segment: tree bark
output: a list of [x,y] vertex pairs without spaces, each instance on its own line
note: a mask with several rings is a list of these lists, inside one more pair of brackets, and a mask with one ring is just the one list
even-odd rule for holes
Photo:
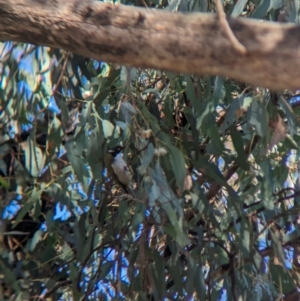
[[285,25],[241,18],[227,19],[230,28],[240,44],[246,49],[245,53],[239,51],[228,37],[226,30],[215,14],[205,14],[195,13],[191,14],[173,13],[157,10],[123,6],[100,2],[77,0],[0,0],[0,40],[5,40],[30,43],[64,49],[90,58],[123,65],[172,71],[174,72],[228,76],[233,79],[255,85],[267,87],[274,90],[293,89],[300,88],[300,26]]

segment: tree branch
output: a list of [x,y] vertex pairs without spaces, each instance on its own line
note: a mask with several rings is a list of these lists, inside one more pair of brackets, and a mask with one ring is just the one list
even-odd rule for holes
[[[173,13],[163,11],[129,7],[96,1],[68,0],[42,1],[34,0],[0,0],[0,40],[6,40],[36,44],[65,49],[74,53],[99,60],[131,66],[160,69],[176,72],[227,76],[234,79],[255,85],[264,86],[275,90],[296,89],[300,87],[300,26],[285,25],[242,18],[231,19],[227,17],[228,28],[224,30],[216,15],[195,13],[191,14]],[[246,49],[245,53],[236,51],[237,42]],[[234,44],[228,37],[230,32],[236,39]]]

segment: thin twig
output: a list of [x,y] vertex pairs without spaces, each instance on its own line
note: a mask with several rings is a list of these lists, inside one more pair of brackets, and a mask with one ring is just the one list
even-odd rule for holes
[[52,92],[52,95],[55,95],[59,86],[60,83],[64,74],[64,73],[66,70],[67,65],[70,54],[70,52],[67,52],[65,57],[65,61],[63,66],[58,80]]
[[247,50],[238,40],[233,33],[226,19],[226,15],[223,9],[223,5],[221,1],[222,0],[216,0],[217,13],[221,27],[225,32],[232,44],[235,50],[239,52],[241,54],[246,54]]
[[70,280],[65,280],[67,281],[62,281],[57,283],[54,287],[47,291],[44,295],[39,298],[39,300],[45,300],[51,296],[53,294],[59,289],[64,286],[67,286],[72,284],[72,281]]

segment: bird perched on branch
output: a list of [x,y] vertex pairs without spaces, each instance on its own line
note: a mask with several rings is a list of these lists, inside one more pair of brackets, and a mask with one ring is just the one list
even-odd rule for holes
[[132,183],[132,175],[126,163],[120,154],[123,149],[123,147],[119,146],[117,146],[112,149],[108,149],[108,150],[105,156],[105,163],[107,170],[108,176],[112,178],[126,193],[133,194]]

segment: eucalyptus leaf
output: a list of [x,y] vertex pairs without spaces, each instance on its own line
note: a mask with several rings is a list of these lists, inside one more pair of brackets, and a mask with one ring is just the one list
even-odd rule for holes
[[34,143],[31,139],[26,141],[24,148],[25,148],[25,164],[26,168],[30,173],[33,177],[37,177],[39,175],[43,168],[45,163],[45,157],[42,151],[39,147],[37,147],[35,143]]
[[104,279],[109,273],[112,268],[114,264],[114,262],[112,261],[106,261],[108,262],[104,262],[101,266],[101,269],[100,280]]
[[242,251],[243,255],[246,259],[247,256],[249,256],[250,250],[250,227],[249,223],[246,219],[242,218],[240,233],[240,250]]
[[145,149],[143,157],[141,159],[141,164],[139,168],[139,172],[142,174],[144,174],[145,173],[147,168],[150,164],[151,163],[154,156],[154,147],[152,143],[148,143],[150,144],[147,144],[146,149]]
[[43,238],[43,231],[41,230],[37,230],[39,231],[36,231],[31,241],[30,247],[30,251],[33,252],[36,247],[36,246]]
[[238,17],[242,12],[243,11],[245,6],[248,1],[247,0],[243,0],[241,1],[237,1],[231,14],[231,17]]
[[107,120],[102,120],[102,124],[103,134],[105,138],[107,138],[111,136],[112,136],[114,129],[114,127],[112,123],[111,123]]
[[249,123],[255,127],[256,131],[259,136],[264,137],[268,134],[269,130],[268,129],[269,118],[268,113],[264,104],[253,98],[250,109],[248,111],[247,115]]
[[258,6],[253,13],[251,17],[255,19],[263,19],[264,17],[271,7],[271,0],[261,0],[260,4]]
[[12,270],[0,259],[0,270],[2,274],[3,272],[4,278],[4,282],[8,284],[12,285],[13,289],[18,293],[20,292],[20,288],[17,280]]
[[170,145],[168,147],[170,150],[170,160],[172,165],[173,171],[175,175],[177,184],[180,190],[183,191],[184,189],[184,182],[186,177],[186,173],[185,162],[182,154],[177,148]]
[[242,138],[239,132],[237,131],[235,126],[231,126],[230,128],[230,132],[233,144],[235,149],[237,153],[237,162],[242,169],[247,170],[249,169],[249,165],[247,161],[247,157],[243,148],[244,143],[243,142]]

